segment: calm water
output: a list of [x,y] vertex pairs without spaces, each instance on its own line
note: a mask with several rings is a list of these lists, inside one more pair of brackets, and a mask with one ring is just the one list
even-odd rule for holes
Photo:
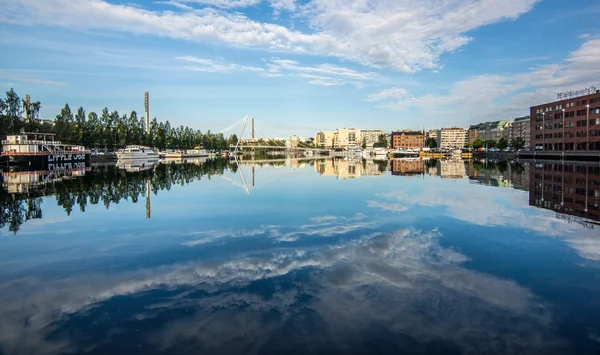
[[236,164],[220,160],[149,166],[101,166],[57,172],[3,174],[2,215],[0,234],[0,353],[5,354],[311,354],[600,354],[600,244],[598,206],[600,195],[600,165],[485,163],[407,160],[386,162],[330,160],[304,161],[290,159],[268,164]]

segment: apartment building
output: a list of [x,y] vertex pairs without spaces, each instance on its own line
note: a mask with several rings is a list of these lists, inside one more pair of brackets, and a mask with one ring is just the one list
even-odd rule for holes
[[509,142],[519,138],[523,139],[525,143],[525,148],[529,148],[530,144],[530,116],[526,116],[522,117],[516,118],[512,122],[510,130]]
[[437,146],[442,149],[462,149],[467,142],[467,130],[463,128],[454,127],[452,128],[443,128],[439,131],[438,135]]
[[317,133],[315,137],[315,144],[317,147],[321,147],[325,149],[333,149],[337,140],[337,131],[322,131],[318,133]]
[[595,92],[587,95],[552,102],[534,106],[530,108],[530,147],[540,150],[575,151],[600,151],[600,91],[594,88]]
[[502,120],[500,121],[485,122],[475,125],[471,125],[467,133],[467,145],[472,147],[474,140],[480,139],[483,141],[489,140],[493,140],[497,141],[503,138],[508,141],[510,138],[511,121]]
[[392,132],[392,148],[409,149],[407,148],[415,149],[419,149],[424,147],[425,139],[425,131],[402,130],[404,131],[396,131]]
[[473,146],[474,141],[481,138],[480,137],[479,130],[480,124],[475,124],[477,125],[471,125],[467,131],[467,144],[469,147]]
[[362,146],[363,142],[367,141],[366,142],[367,147],[372,148],[374,144],[378,141],[380,135],[384,135],[387,133],[382,130],[374,129],[362,129],[360,132],[361,137],[360,138],[360,145]]

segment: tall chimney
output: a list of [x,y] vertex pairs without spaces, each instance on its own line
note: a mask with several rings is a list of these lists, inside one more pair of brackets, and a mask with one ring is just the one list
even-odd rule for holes
[[148,134],[150,133],[150,129],[149,125],[150,123],[149,116],[150,118],[149,111],[149,93],[147,92],[144,93],[145,106],[145,110],[146,118],[145,123],[146,133]]
[[31,116],[30,118],[31,113],[30,96],[28,93],[26,96],[26,114],[27,122],[30,122]]
[[[251,137],[253,141],[255,138],[255,121],[253,116],[252,118],[252,137]],[[240,138],[241,140],[241,137]]]

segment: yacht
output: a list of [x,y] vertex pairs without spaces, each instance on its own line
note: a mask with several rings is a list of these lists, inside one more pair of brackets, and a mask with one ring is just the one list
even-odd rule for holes
[[206,150],[199,147],[196,147],[193,149],[186,150],[184,156],[189,157],[207,157],[209,154],[210,153]]
[[147,159],[158,160],[159,156],[158,152],[152,148],[143,146],[132,145],[127,147],[124,149],[119,149],[116,153],[118,160],[141,159]]
[[21,164],[30,165],[40,164],[45,165],[49,163],[64,163],[83,162],[90,157],[91,151],[82,146],[66,144],[54,140],[55,134],[32,132],[24,132],[20,134],[7,136],[2,142],[2,156],[6,158],[9,164]]

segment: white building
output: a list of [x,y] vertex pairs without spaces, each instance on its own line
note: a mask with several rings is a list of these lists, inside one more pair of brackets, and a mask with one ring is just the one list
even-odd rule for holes
[[439,148],[444,149],[453,149],[462,148],[466,146],[467,140],[467,130],[463,128],[454,127],[452,128],[443,128],[439,131],[437,140],[437,144]]

